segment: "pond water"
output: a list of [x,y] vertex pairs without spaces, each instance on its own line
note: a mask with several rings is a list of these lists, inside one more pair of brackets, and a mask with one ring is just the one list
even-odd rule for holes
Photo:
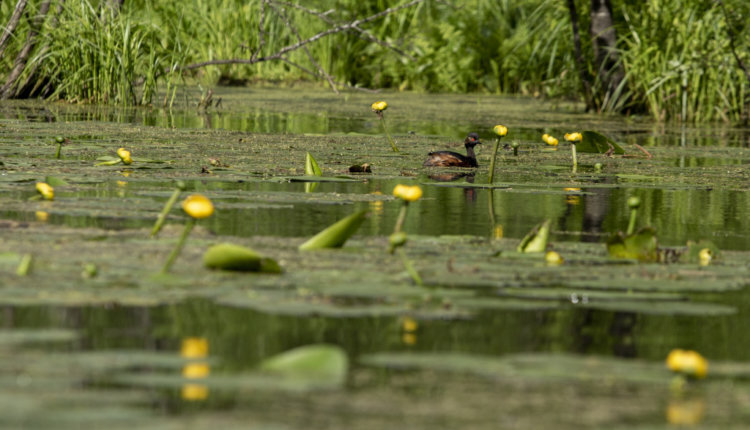
[[[9,428],[292,428],[666,428],[677,424],[711,428],[742,428],[750,419],[750,358],[748,326],[750,264],[750,129],[728,127],[670,127],[638,119],[581,114],[577,105],[483,95],[335,94],[314,90],[217,88],[214,97],[222,103],[201,113],[184,101],[197,99],[195,90],[185,90],[176,109],[122,109],[27,102],[0,105],[0,307],[0,427]],[[341,347],[349,360],[344,383],[322,388],[258,378],[258,366],[270,357],[296,347],[323,343]],[[722,252],[706,267],[688,259],[672,264],[610,260],[604,244],[612,234],[627,227],[630,215],[626,201],[635,195],[641,199],[637,224],[656,229],[659,246],[681,253],[688,242],[709,241]],[[147,235],[179,179],[189,191],[208,195],[217,207],[215,215],[199,223],[169,275],[156,275],[180,234],[185,217],[174,208],[157,240]],[[282,275],[226,273],[204,270],[200,258],[207,247],[220,242],[243,244],[275,259],[284,270]],[[400,260],[385,251],[402,204],[389,195],[399,183],[422,186],[424,197],[410,205],[404,228],[411,237],[404,249],[426,284],[415,286]],[[580,153],[578,170],[572,173],[570,147],[562,142],[555,151],[540,141],[544,132],[558,137],[575,130],[597,130],[623,145],[626,157]],[[328,225],[363,208],[369,217],[342,249],[302,253],[296,247]],[[420,166],[428,151],[447,149],[463,153],[462,140],[470,130],[480,133],[479,169],[438,171]],[[519,241],[545,218],[551,221],[550,245],[566,259],[564,266],[546,266],[543,256],[528,257],[514,251]],[[663,361],[674,348],[697,350],[709,359],[709,377],[698,381],[674,379]],[[492,189],[487,187],[494,124],[509,126],[506,142],[519,142],[519,153],[501,149]],[[389,102],[385,117],[401,152],[393,154],[369,105],[378,98]],[[133,165],[95,165],[121,146],[130,149],[135,159]],[[312,153],[324,172],[319,183],[304,176],[305,153]],[[35,200],[35,181],[57,182],[54,201]],[[26,254],[34,260],[25,277],[15,272]],[[349,165],[371,163],[373,173],[350,173]],[[54,136],[68,137],[56,160]]]

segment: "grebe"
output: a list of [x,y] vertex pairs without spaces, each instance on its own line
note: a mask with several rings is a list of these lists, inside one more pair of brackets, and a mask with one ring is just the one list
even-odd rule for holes
[[466,156],[455,152],[445,151],[430,152],[427,159],[422,166],[431,167],[476,167],[478,166],[474,150],[474,145],[481,144],[477,133],[472,132],[468,134],[465,140],[465,145],[467,152]]

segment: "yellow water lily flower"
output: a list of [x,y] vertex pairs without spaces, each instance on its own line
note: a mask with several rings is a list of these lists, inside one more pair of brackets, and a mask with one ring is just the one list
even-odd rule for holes
[[38,182],[37,184],[36,182],[36,190],[41,194],[44,199],[49,200],[53,200],[54,198],[54,191],[53,187],[46,183],[42,182]]
[[564,135],[564,139],[569,142],[574,142],[581,141],[582,139],[582,134],[578,132],[573,132],[575,133],[567,133]]
[[394,196],[402,199],[408,202],[412,202],[417,200],[421,198],[423,194],[422,188],[417,185],[411,186],[400,184],[394,188],[393,193]]
[[501,137],[506,136],[508,131],[507,127],[506,127],[502,125],[496,125],[495,127],[494,125],[493,131],[495,134]]
[[117,154],[120,158],[122,162],[122,163],[127,165],[132,164],[133,160],[132,160],[130,151],[129,151],[124,148],[120,148],[117,150]]
[[560,265],[564,263],[564,259],[563,258],[560,254],[555,251],[548,251],[545,255],[545,260],[548,265]]
[[706,377],[708,369],[708,361],[701,355],[695,351],[690,350],[674,349],[669,354],[666,360],[667,367],[672,371],[684,374],[699,379]]
[[206,197],[200,194],[194,194],[187,197],[182,203],[182,208],[187,214],[193,218],[200,219],[210,217],[214,211],[214,207],[211,201]]
[[387,109],[388,107],[387,103],[384,101],[376,101],[378,102],[374,102],[371,106],[371,109],[375,112],[381,112]]
[[699,264],[702,266],[708,266],[713,258],[713,254],[710,248],[704,248],[699,251],[698,257],[699,255]]
[[551,146],[557,146],[559,142],[556,138],[548,134],[543,134],[542,139],[545,143]]

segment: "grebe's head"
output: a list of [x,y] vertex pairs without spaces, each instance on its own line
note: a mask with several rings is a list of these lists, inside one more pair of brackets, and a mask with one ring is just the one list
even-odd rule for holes
[[473,146],[477,144],[481,144],[478,134],[474,132],[470,132],[467,136],[465,140],[465,145],[469,146]]

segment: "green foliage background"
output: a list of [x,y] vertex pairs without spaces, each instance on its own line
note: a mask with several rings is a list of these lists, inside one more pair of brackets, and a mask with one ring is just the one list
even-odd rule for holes
[[[260,81],[279,83],[314,81],[326,86],[318,71],[319,66],[340,85],[435,92],[482,92],[582,99],[582,89],[574,58],[569,12],[565,1],[533,0],[429,0],[365,24],[360,27],[408,55],[402,55],[352,31],[333,34],[289,53],[286,60],[204,67],[191,70],[187,77],[208,86],[224,83],[245,84]],[[402,4],[407,0],[293,0],[289,3],[273,1],[265,8],[263,23],[263,47],[259,48],[260,0],[187,0],[180,2],[154,2],[143,0],[126,0],[120,14],[111,14],[107,8],[92,0],[53,0],[52,11],[40,33],[42,38],[25,72],[37,94],[47,87],[45,95],[69,100],[129,104],[150,103],[160,83],[172,88],[187,76],[169,71],[170,67],[217,59],[263,57],[331,27],[329,21],[341,24]],[[645,113],[659,120],[717,121],[736,122],[747,121],[748,81],[731,52],[729,32],[734,33],[739,57],[750,64],[750,4],[742,0],[724,0],[729,17],[714,0],[613,0],[619,51],[626,74],[626,84],[619,96],[606,102],[600,110]],[[0,62],[0,77],[4,81],[31,25],[28,18],[22,21]],[[589,1],[577,0],[587,72],[596,77],[588,25]],[[7,23],[16,2],[1,2],[0,22]],[[319,18],[290,4],[325,14]],[[29,0],[29,8],[38,8],[40,0]]]

